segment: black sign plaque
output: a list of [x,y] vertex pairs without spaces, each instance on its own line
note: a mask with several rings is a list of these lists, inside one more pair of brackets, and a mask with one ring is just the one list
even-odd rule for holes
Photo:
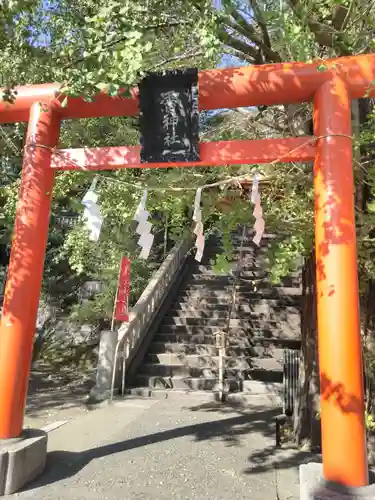
[[161,74],[156,73],[150,74],[141,81],[139,88],[140,121],[141,139],[141,163],[151,163],[188,162],[200,160],[199,149],[199,122],[198,99],[198,69],[187,69],[185,70],[176,70]]

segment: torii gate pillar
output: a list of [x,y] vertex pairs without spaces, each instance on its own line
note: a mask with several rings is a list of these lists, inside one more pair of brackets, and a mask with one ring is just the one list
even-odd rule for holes
[[[54,180],[54,172],[51,167],[52,148],[58,144],[60,125],[60,116],[47,105],[36,102],[31,107],[24,156],[20,189],[16,215],[11,253],[0,328],[0,439],[14,438],[21,435],[36,322],[48,233],[51,199]],[[48,147],[37,147],[43,145]]]
[[322,445],[324,476],[332,481],[351,486],[361,486],[368,483],[366,436],[364,421],[364,399],[360,326],[354,198],[351,125],[351,101],[347,86],[342,79],[336,77],[323,84],[316,92],[314,102],[314,124],[315,134],[318,138],[314,172],[315,200],[315,230],[319,363],[321,390]]

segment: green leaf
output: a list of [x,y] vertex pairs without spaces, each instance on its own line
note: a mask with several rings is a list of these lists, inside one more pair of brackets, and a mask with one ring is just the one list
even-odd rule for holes
[[153,43],[151,41],[147,41],[144,45],[144,50],[145,52],[149,52],[152,48],[153,47]]
[[140,30],[130,30],[125,33],[125,37],[130,40],[130,39],[139,40],[142,38],[143,34],[144,33]]
[[101,91],[104,92],[106,92],[108,90],[109,86],[108,82],[99,82],[96,84],[96,88]]
[[119,89],[119,85],[113,84],[109,84],[107,90],[108,95],[112,96],[113,97],[117,96],[118,94]]

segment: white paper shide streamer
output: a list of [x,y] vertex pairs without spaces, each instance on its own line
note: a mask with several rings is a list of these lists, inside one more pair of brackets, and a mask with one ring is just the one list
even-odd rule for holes
[[261,200],[259,190],[259,177],[256,173],[253,178],[252,190],[251,199],[252,203],[255,205],[254,209],[253,214],[255,218],[254,228],[255,234],[253,238],[254,243],[259,246],[261,240],[263,236],[265,227],[265,222],[263,218],[263,211],[261,205]]
[[150,253],[153,244],[154,236],[151,232],[152,224],[147,220],[150,214],[146,209],[147,195],[147,189],[145,189],[143,195],[133,219],[139,223],[136,229],[136,233],[140,235],[140,239],[138,240],[138,244],[142,249],[139,257],[143,259],[147,259]]
[[98,199],[98,195],[95,193],[95,189],[97,181],[97,179],[94,179],[88,191],[85,195],[81,203],[85,206],[83,216],[85,220],[85,225],[89,232],[89,239],[92,241],[98,241],[100,236],[101,229],[104,219],[100,211],[100,207],[97,203]]
[[205,243],[204,229],[203,227],[201,210],[200,206],[201,200],[202,188],[197,188],[194,205],[193,221],[197,224],[195,225],[194,234],[197,236],[195,245],[197,249],[195,258],[199,263],[202,260]]

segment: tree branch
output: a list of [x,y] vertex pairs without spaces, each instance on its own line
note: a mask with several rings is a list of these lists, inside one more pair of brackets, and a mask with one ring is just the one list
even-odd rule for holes
[[337,31],[344,30],[347,25],[349,21],[354,5],[354,0],[352,0],[349,7],[342,5],[337,5],[334,7],[332,19],[332,24]]
[[258,64],[259,56],[257,50],[253,47],[238,39],[234,37],[228,33],[223,28],[219,30],[218,34],[221,41],[230,47],[241,53],[246,54],[252,58],[254,64]]
[[329,47],[335,49],[340,56],[350,55],[351,53],[344,42],[342,35],[331,26],[320,22],[310,17],[305,22],[302,10],[302,5],[300,0],[289,0],[289,3],[293,11],[301,21],[306,23],[311,32],[314,34],[316,41],[319,45]]
[[199,52],[194,52],[181,54],[165,59],[153,65],[149,70],[153,70],[160,67],[175,61],[180,61],[192,58],[196,58],[204,56],[204,52],[202,51],[197,51]]
[[255,15],[255,17],[263,36],[263,40],[267,47],[271,48],[271,42],[264,17],[262,11],[257,2],[257,0],[249,0],[249,2],[252,8]]
[[[241,27],[241,33],[246,36],[261,49],[267,62],[281,62],[281,59],[278,53],[273,51],[262,39],[256,32],[254,27],[250,24],[247,21],[239,12],[233,4],[232,6],[227,8],[228,15],[232,17],[236,21],[237,25]],[[222,16],[222,21],[227,24],[229,20],[226,16]]]
[[223,18],[223,24],[224,24],[228,27],[229,27],[234,31],[241,35],[247,39],[249,39],[249,34],[247,29],[240,25],[236,22],[232,20],[227,17]]
[[225,49],[225,54],[231,55],[241,60],[245,60],[251,64],[263,64],[262,60],[259,61],[261,62],[256,61],[250,56],[242,52],[237,50],[232,47],[226,46]]

